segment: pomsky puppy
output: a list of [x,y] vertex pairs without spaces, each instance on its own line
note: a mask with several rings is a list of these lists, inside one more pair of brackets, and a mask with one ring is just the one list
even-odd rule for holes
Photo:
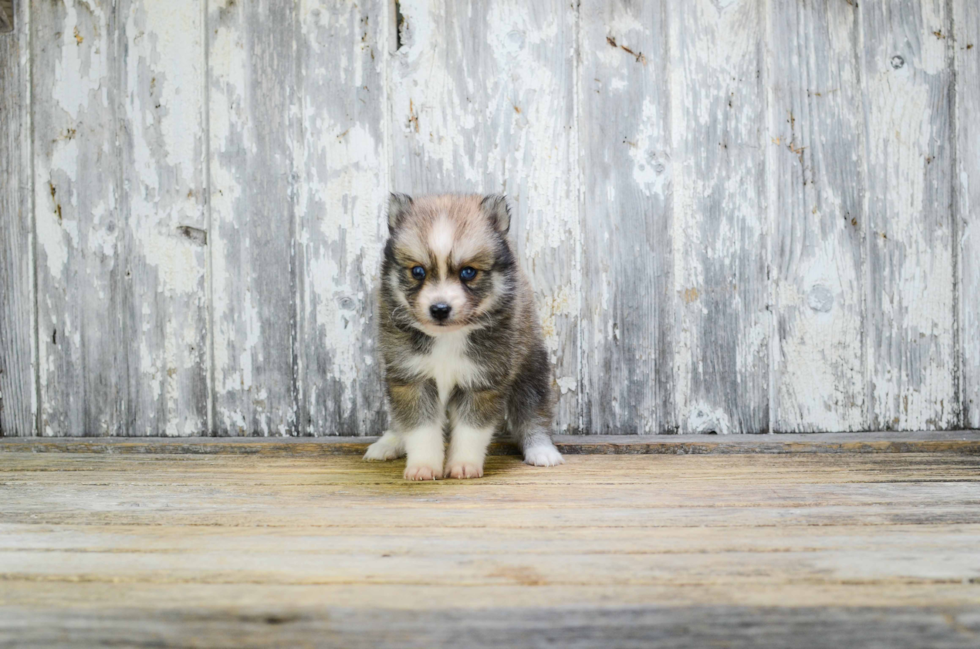
[[[388,208],[389,237],[385,245],[379,300],[379,345],[383,361],[390,412],[390,429],[366,451],[365,460],[385,461],[408,455],[404,477],[409,480],[481,477],[488,446],[495,432],[508,432],[522,449],[526,464],[551,467],[564,462],[550,437],[555,399],[551,369],[535,309],[531,287],[517,262],[507,236],[511,213],[502,195],[439,195],[414,198],[401,194],[391,195]],[[447,455],[443,439],[446,431],[451,436]]]

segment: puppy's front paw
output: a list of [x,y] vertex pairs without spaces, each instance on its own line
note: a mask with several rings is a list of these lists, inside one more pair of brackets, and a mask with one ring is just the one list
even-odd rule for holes
[[440,477],[442,472],[441,468],[435,468],[425,465],[408,465],[404,472],[404,479],[414,481],[436,480]]
[[552,444],[534,446],[527,448],[524,452],[524,462],[530,465],[544,467],[556,466],[564,463],[564,459],[556,448]]
[[444,477],[455,479],[460,479],[479,478],[483,476],[483,469],[482,464],[478,464],[471,462],[456,461],[450,463],[446,469]]
[[369,446],[365,454],[363,459],[367,461],[389,461],[401,457],[405,454],[403,446],[398,438],[390,432],[386,432],[381,438]]

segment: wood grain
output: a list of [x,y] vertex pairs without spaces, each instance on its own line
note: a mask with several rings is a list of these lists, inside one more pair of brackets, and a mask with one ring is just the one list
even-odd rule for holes
[[[980,433],[972,431],[931,431],[915,433],[879,433],[759,436],[673,435],[627,436],[555,436],[555,443],[563,454],[605,454],[628,455],[664,454],[691,455],[716,454],[902,453],[953,453],[965,455],[980,455]],[[354,441],[346,437],[328,436],[316,440],[292,438],[276,439],[238,438],[146,438],[138,440],[114,438],[88,439],[56,439],[4,440],[0,445],[0,452],[140,454],[201,454],[214,455],[235,454],[306,458],[324,455],[347,455],[362,456],[375,436]],[[495,442],[490,447],[490,455],[519,455],[518,449],[509,443]]]
[[951,25],[946,3],[936,0],[860,4],[864,50],[863,78],[867,136],[867,306],[866,327],[872,429],[948,428],[958,420],[955,385],[954,353],[953,252],[951,207],[953,183],[951,73],[946,60]]
[[40,405],[39,433],[45,435],[126,435],[135,412],[128,391],[130,372],[137,369],[130,344],[133,271],[126,233],[130,226],[124,219],[119,129],[126,122],[122,82],[125,64],[115,3],[99,0],[85,3],[70,1],[63,3],[32,2],[34,204],[38,243],[37,276]]
[[205,238],[204,198],[202,29],[198,3],[189,1],[170,4],[165,12],[152,2],[35,4],[33,51],[34,76],[34,194],[39,246],[38,269],[41,416],[40,429],[44,435],[195,435],[207,430]]
[[299,431],[298,338],[297,296],[300,273],[297,256],[297,213],[294,201],[300,174],[293,152],[301,137],[298,105],[297,5],[229,0],[208,0],[209,161],[211,221],[210,234],[214,401],[213,433],[220,435],[288,435]]
[[[30,48],[31,28],[29,3],[21,2],[9,16],[11,32],[0,34],[0,113],[3,117],[0,127],[0,258],[0,437],[29,436],[36,434],[37,396],[36,391],[37,359],[33,209],[30,92]],[[1,14],[11,7],[0,7]]]
[[968,0],[954,0],[952,4],[954,33],[950,45],[955,72],[955,119],[956,173],[954,213],[954,231],[958,237],[953,244],[958,266],[957,282],[958,324],[957,334],[960,387],[959,403],[962,409],[962,426],[980,429],[980,311],[977,307],[980,303],[980,6]]
[[51,646],[67,636],[80,644],[95,645],[122,640],[132,644],[222,647],[233,648],[314,643],[355,649],[385,647],[458,647],[463,637],[470,647],[516,647],[545,648],[557,645],[574,649],[615,646],[627,649],[655,647],[690,648],[719,645],[736,649],[781,648],[803,643],[815,649],[887,646],[896,649],[917,649],[924,646],[940,649],[972,648],[979,624],[974,610],[918,609],[903,607],[878,608],[814,607],[758,609],[736,605],[703,607],[599,608],[563,607],[559,609],[514,608],[495,610],[459,610],[430,612],[389,610],[367,612],[340,606],[322,610],[285,611],[259,608],[201,614],[192,610],[147,613],[134,620],[129,610],[113,610],[97,617],[85,612],[55,613],[14,607],[0,611],[0,641],[15,641],[35,646]]
[[487,3],[476,0],[425,2],[415,0],[398,3],[402,21],[390,72],[391,188],[404,193],[453,192],[503,192],[509,195],[513,211],[510,235],[533,287],[549,353],[555,369],[559,401],[556,430],[579,430],[579,323],[582,286],[581,267],[582,240],[578,204],[578,141],[575,126],[575,65],[577,14],[565,0],[548,0],[531,3],[516,1]]
[[771,409],[774,429],[779,432],[807,432],[868,430],[867,383],[864,342],[864,230],[866,226],[864,180],[864,123],[860,87],[860,22],[856,3],[819,0],[807,3],[778,3],[770,7],[768,30],[769,140],[767,144],[769,175],[769,208],[772,231],[770,280],[774,314]]
[[583,277],[581,344],[583,349],[579,394],[603,396],[599,399],[582,399],[582,428],[594,434],[647,434],[677,430],[673,398],[673,350],[674,322],[670,103],[668,79],[666,4],[660,2],[632,4],[595,0],[580,3],[579,130],[582,172]]
[[[849,646],[877,639],[893,647],[914,639],[930,646],[971,646],[980,623],[980,569],[975,550],[980,530],[975,504],[978,457],[951,453],[615,457],[569,456],[567,465],[546,470],[525,466],[516,458],[491,458],[484,480],[411,483],[402,480],[400,463],[375,464],[348,457],[291,457],[8,453],[0,465],[6,500],[0,515],[0,638],[12,642],[50,638],[57,632],[98,643],[125,636],[169,645],[192,636],[213,647],[241,639],[242,630],[266,637],[302,644],[345,629],[382,646],[399,638],[384,634],[390,620],[429,646],[443,646],[450,630],[476,646],[521,630],[528,637],[575,637],[581,646],[618,646],[616,638],[635,638],[638,646],[655,646],[672,620],[686,620],[671,646],[694,646],[717,632],[732,646],[780,646],[786,626]],[[718,625],[741,619],[748,627]]]
[[297,100],[301,108],[302,139],[295,145],[299,178],[296,192],[299,336],[298,345],[299,434],[307,435],[379,435],[386,425],[380,364],[375,354],[374,289],[387,230],[381,208],[387,204],[386,114],[385,63],[388,58],[388,3],[378,0],[339,3],[316,0],[303,3],[297,21]]
[[164,4],[151,0],[123,0],[116,5],[120,46],[126,54],[120,58],[120,115],[125,126],[118,134],[121,183],[119,222],[125,261],[122,341],[103,340],[104,345],[123,343],[128,352],[129,372],[115,381],[126,385],[128,426],[117,435],[199,435],[208,431],[208,363],[209,327],[206,274],[207,248],[206,170],[204,31],[202,7],[198,0],[178,0]]
[[765,93],[764,66],[765,16],[760,3],[748,0],[720,3],[698,0],[670,7],[669,15],[671,121],[674,200],[673,219],[675,318],[674,384],[677,422],[682,433],[757,433],[770,431],[769,402],[769,354],[770,318],[768,310],[765,199]]

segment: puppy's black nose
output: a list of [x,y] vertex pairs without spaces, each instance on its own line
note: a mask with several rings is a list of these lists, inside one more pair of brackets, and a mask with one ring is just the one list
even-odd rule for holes
[[451,306],[444,303],[437,303],[430,306],[430,313],[434,320],[439,321],[444,321],[449,317],[451,310]]

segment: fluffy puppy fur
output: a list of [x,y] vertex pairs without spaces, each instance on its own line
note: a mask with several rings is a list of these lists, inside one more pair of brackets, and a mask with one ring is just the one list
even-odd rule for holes
[[[511,216],[504,196],[446,195],[413,198],[397,194],[390,197],[388,213],[390,236],[385,246],[379,299],[380,349],[384,364],[391,428],[367,450],[366,460],[390,460],[408,454],[404,478],[411,480],[482,477],[487,447],[496,432],[508,431],[521,448],[528,465],[549,466],[564,463],[550,436],[555,397],[549,364],[529,284],[517,263],[507,236]],[[443,439],[446,431],[451,436],[447,455]]]

